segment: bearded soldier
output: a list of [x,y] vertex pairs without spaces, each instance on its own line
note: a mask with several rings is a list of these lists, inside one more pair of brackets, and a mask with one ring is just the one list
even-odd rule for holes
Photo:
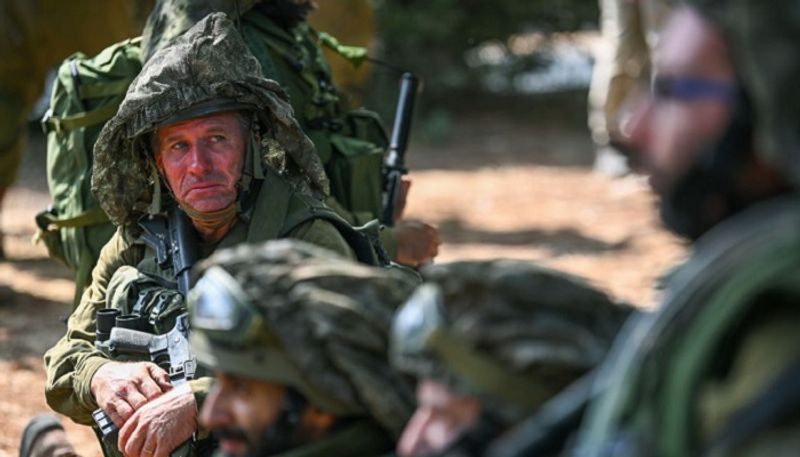
[[577,278],[523,261],[498,260],[494,261],[467,261],[429,267],[423,270],[426,281],[399,310],[393,323],[391,345],[392,363],[418,378],[416,413],[406,426],[397,451],[402,457],[441,455],[484,455],[491,442],[527,415],[535,411],[549,398],[590,370],[602,360],[630,308],[613,302],[610,298]]
[[412,409],[412,390],[409,381],[389,367],[387,349],[388,331],[393,310],[413,291],[414,283],[388,269],[371,268],[349,262],[314,246],[292,240],[279,240],[255,247],[242,247],[217,253],[202,265],[202,276],[190,296],[191,342],[199,361],[215,371],[216,379],[199,415],[203,425],[217,436],[222,453],[228,457],[299,455],[311,457],[380,456],[390,452]]
[[653,315],[643,315],[626,327],[595,388],[599,394],[581,431],[576,456],[765,456],[796,455],[800,449],[797,381],[800,377],[800,231],[800,202],[796,193],[800,180],[800,94],[798,90],[800,18],[797,1],[699,0],[672,13],[656,57],[652,94],[635,100],[627,138],[660,198],[662,215],[669,228],[693,241],[693,255],[667,281],[664,304]]
[[[200,378],[173,389],[165,372],[153,364],[113,362],[95,347],[96,311],[107,306],[143,316],[149,330],[160,334],[171,328],[184,307],[183,295],[175,289],[175,259],[190,251],[202,258],[221,247],[285,237],[302,239],[351,258],[354,253],[341,235],[349,229],[318,198],[326,193],[328,185],[324,170],[309,141],[295,121],[283,91],[275,82],[262,78],[259,65],[244,44],[238,31],[222,12],[203,19],[187,33],[153,55],[130,88],[116,116],[105,125],[96,144],[92,187],[106,213],[119,228],[102,252],[90,286],[68,321],[67,334],[45,354],[48,378],[46,393],[49,405],[79,423],[90,424],[92,411],[100,407],[120,429],[120,451],[137,456],[142,442],[154,439],[168,452],[193,435],[203,437],[197,428],[197,409],[208,390],[210,378]],[[199,240],[178,253],[173,243],[157,248],[167,233],[148,233],[147,225],[164,214],[186,214]]]

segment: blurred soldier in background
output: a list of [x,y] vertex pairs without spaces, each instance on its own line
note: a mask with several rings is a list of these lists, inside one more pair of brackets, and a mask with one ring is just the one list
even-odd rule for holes
[[523,261],[497,260],[460,262],[428,267],[422,271],[427,283],[419,287],[396,315],[393,325],[390,352],[395,366],[414,375],[418,379],[416,412],[407,425],[397,447],[402,457],[441,455],[483,455],[490,442],[577,378],[591,370],[602,360],[630,309],[612,302],[610,298],[576,278]]
[[596,386],[599,397],[590,408],[575,456],[786,456],[800,453],[799,385],[800,373],[800,204],[797,193],[800,182],[800,22],[800,1],[753,2],[746,0],[696,0],[672,13],[657,52],[651,95],[640,94],[633,102],[627,140],[660,197],[662,217],[670,229],[694,242],[692,256],[668,279],[663,306],[651,315],[643,315],[625,329]]
[[676,0],[600,0],[602,40],[597,52],[589,97],[589,126],[596,149],[595,170],[610,176],[620,176],[628,172],[629,168],[626,157],[618,150],[621,122],[625,116],[625,101],[640,84],[651,77],[653,51],[657,45],[666,17]]
[[[152,8],[154,1],[102,0],[0,0],[0,98],[0,208],[6,191],[14,182],[25,146],[26,122],[37,98],[42,94],[45,78],[51,67],[78,50],[94,54],[111,43],[140,34],[148,11]],[[2,233],[0,228],[0,258],[3,258]]]
[[413,409],[413,386],[389,366],[387,349],[388,331],[393,310],[408,297],[415,284],[393,270],[368,268],[302,242],[285,240],[221,251],[202,264],[201,277],[190,295],[191,343],[200,363],[214,370],[216,380],[203,405],[200,418],[203,427],[217,435],[221,452],[228,457],[291,455],[330,457],[377,456],[389,453]]

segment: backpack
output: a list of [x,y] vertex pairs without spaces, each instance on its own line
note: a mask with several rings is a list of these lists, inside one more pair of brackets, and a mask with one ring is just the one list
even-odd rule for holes
[[115,115],[131,83],[141,70],[141,38],[133,38],[113,45],[91,58],[82,53],[73,54],[60,65],[50,98],[50,107],[41,123],[47,137],[47,179],[52,202],[50,207],[36,215],[38,230],[35,240],[44,242],[50,256],[59,260],[75,272],[76,287],[73,304],[77,304],[84,289],[90,282],[92,270],[102,248],[111,237],[115,229],[99,205],[91,191],[91,176],[94,144],[105,122]]

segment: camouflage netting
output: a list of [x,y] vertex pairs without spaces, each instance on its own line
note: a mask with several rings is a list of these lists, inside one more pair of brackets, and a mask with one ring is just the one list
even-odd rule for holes
[[798,54],[800,39],[800,2],[789,0],[756,1],[750,0],[689,0],[689,4],[698,7],[704,14],[721,27],[726,37],[741,80],[753,102],[756,113],[756,131],[759,150],[772,165],[796,186],[800,185],[800,85],[800,61]]
[[296,176],[295,185],[307,185],[307,191],[328,192],[328,182],[322,165],[310,141],[301,130],[283,91],[276,82],[262,78],[259,65],[246,46],[230,20],[223,13],[215,13],[201,21],[167,47],[157,52],[145,65],[138,77],[133,81],[117,114],[103,128],[95,145],[92,187],[101,205],[115,224],[120,225],[131,221],[146,210],[152,202],[154,189],[159,179],[150,150],[149,135],[163,121],[198,104],[216,100],[226,100],[250,107],[258,117],[264,138],[257,153],[280,172]]
[[[415,284],[394,270],[372,268],[353,263],[323,249],[296,240],[279,240],[256,246],[244,246],[218,252],[202,264],[201,272],[213,266],[220,266],[236,280],[252,303],[256,305],[268,324],[259,330],[259,341],[238,352],[263,352],[268,340],[300,370],[303,381],[292,386],[312,401],[326,396],[335,398],[340,406],[338,411],[329,411],[341,415],[370,415],[397,438],[413,409],[413,388],[406,377],[391,369],[388,362],[388,333],[394,309],[405,300]],[[229,361],[224,370],[273,382],[286,380],[267,361],[247,367]],[[209,352],[226,350],[218,344],[211,343]],[[198,351],[200,361],[208,356]],[[202,332],[195,329],[192,338]]]
[[[404,337],[396,322],[392,338],[392,362],[402,369],[422,378],[434,379],[462,394],[477,396],[500,417],[515,420],[539,406],[533,384],[543,387],[545,396],[551,396],[598,364],[604,357],[619,329],[631,310],[629,306],[613,302],[609,297],[578,278],[524,261],[493,260],[489,261],[466,261],[432,266],[423,270],[423,277],[428,283],[437,285],[441,292],[443,327],[477,355],[491,361],[511,374],[519,386],[531,385],[530,392],[521,389],[522,400],[527,401],[526,395],[530,395],[534,403],[521,408],[519,396],[516,401],[509,398],[508,392],[490,391],[458,372],[459,368],[453,360],[442,360],[431,349],[411,354],[400,350],[396,340]],[[503,388],[512,389],[511,385],[505,384]]]

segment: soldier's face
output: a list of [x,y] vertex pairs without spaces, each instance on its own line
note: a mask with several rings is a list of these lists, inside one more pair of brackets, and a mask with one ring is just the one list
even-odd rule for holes
[[232,457],[242,457],[256,454],[266,430],[276,422],[283,408],[286,390],[284,386],[253,379],[229,375],[218,371],[215,384],[205,400],[200,416],[201,423],[218,437],[220,449],[225,455]]
[[201,212],[210,212],[220,210],[234,202],[237,196],[236,185],[242,174],[245,150],[245,137],[242,125],[237,114],[233,112],[224,112],[172,124],[159,128],[156,135],[156,163],[179,202]]
[[417,388],[417,409],[405,428],[398,444],[397,452],[403,457],[422,456],[441,451],[477,424],[481,410],[480,401],[474,397],[460,395],[453,392],[443,385],[434,381],[425,379],[421,381]]
[[731,99],[734,93],[734,70],[723,36],[708,22],[692,9],[684,6],[675,11],[664,31],[654,59],[654,81],[652,93],[643,90],[634,96],[630,118],[622,127],[623,133],[636,153],[632,160],[641,171],[649,176],[649,182],[655,191],[662,194],[669,191],[677,179],[684,175],[703,150],[721,136],[730,120],[733,108]]

